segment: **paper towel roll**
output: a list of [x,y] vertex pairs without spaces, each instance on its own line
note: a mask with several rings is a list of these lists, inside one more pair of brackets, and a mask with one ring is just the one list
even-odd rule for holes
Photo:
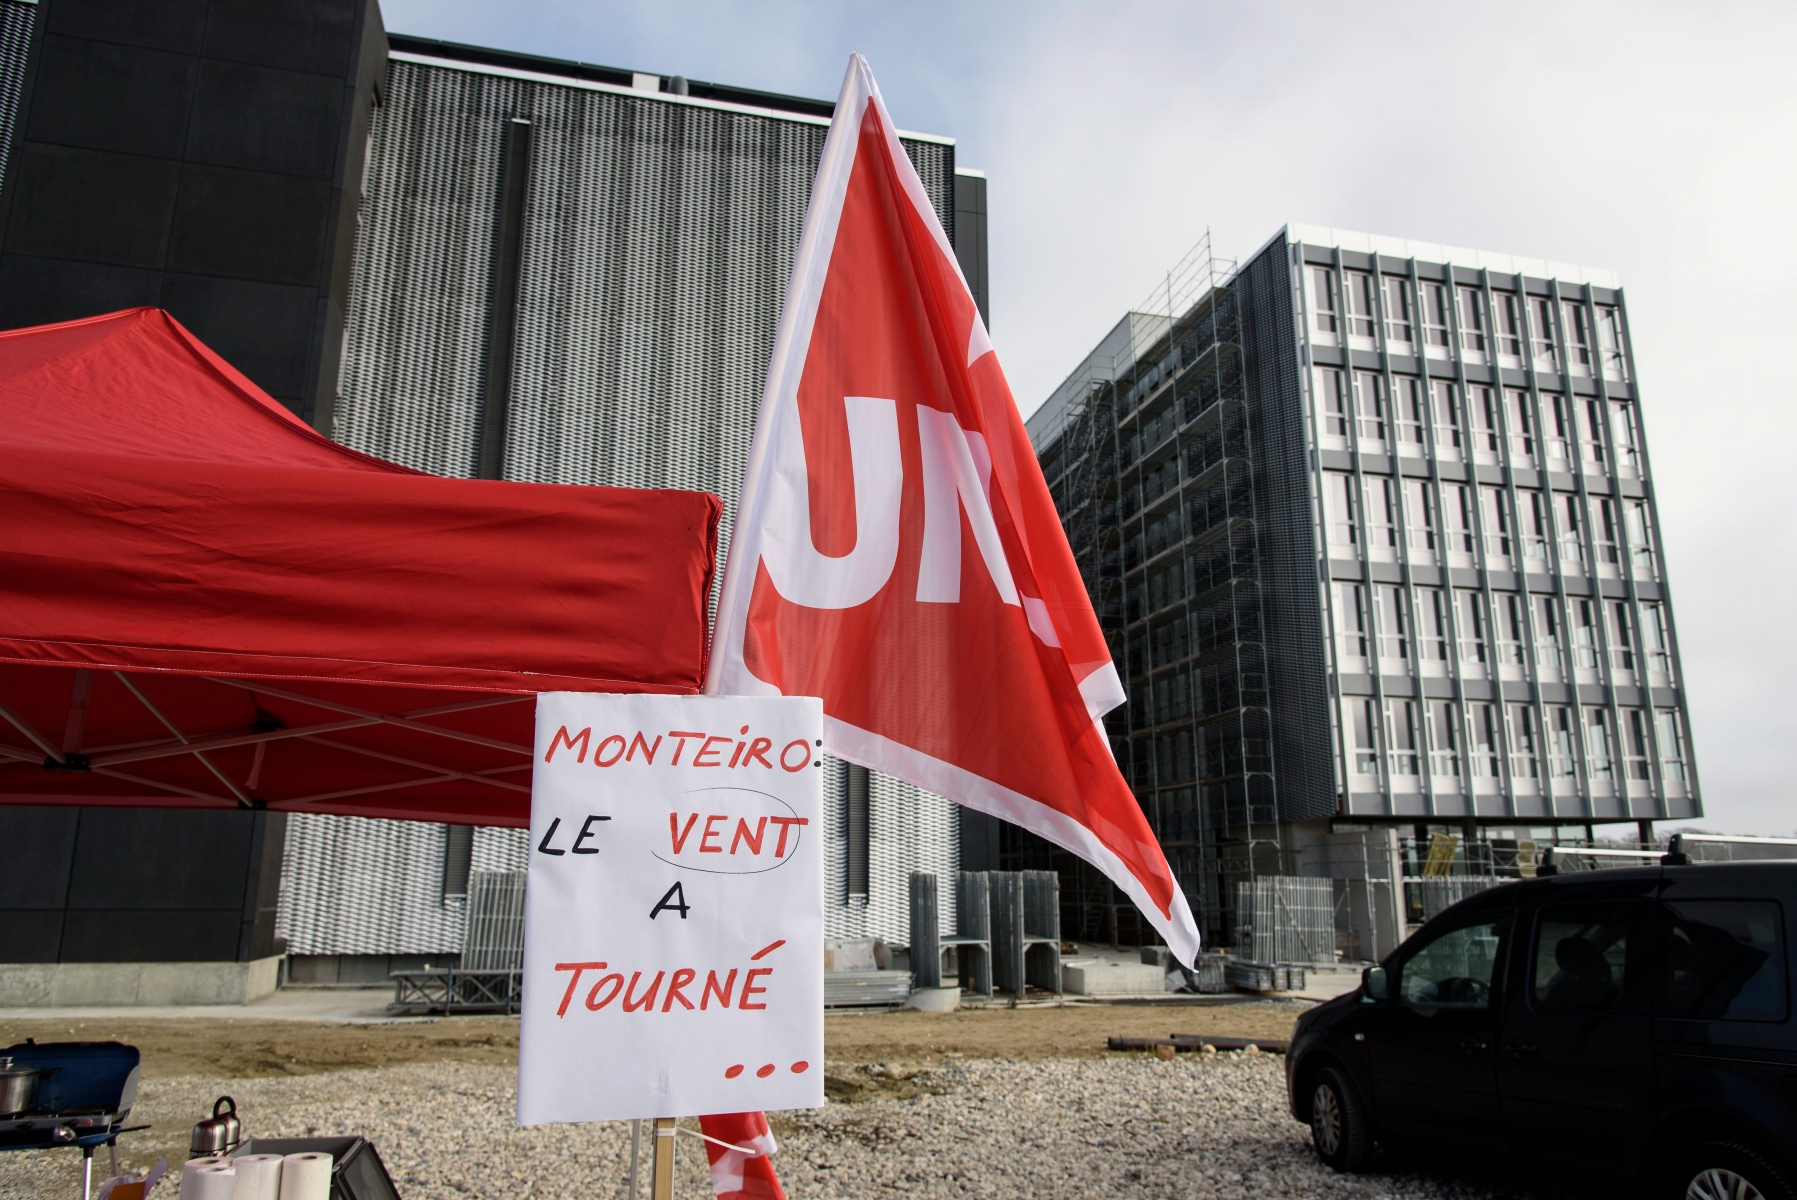
[[235,1156],[231,1161],[235,1168],[237,1179],[233,1200],[279,1200],[282,1156],[270,1154],[249,1154]]
[[331,1154],[318,1152],[288,1154],[283,1159],[280,1184],[279,1200],[330,1200],[331,1179],[334,1160]]
[[235,1200],[236,1174],[232,1166],[212,1159],[190,1161],[184,1169],[179,1194],[179,1200]]

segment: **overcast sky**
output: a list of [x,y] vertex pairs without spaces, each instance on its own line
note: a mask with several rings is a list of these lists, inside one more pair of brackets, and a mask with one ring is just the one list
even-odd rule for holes
[[386,0],[389,30],[832,99],[851,51],[867,54],[900,126],[956,137],[958,163],[989,173],[992,335],[1026,416],[1208,227],[1220,253],[1245,257],[1289,220],[1615,269],[1626,288],[1707,816],[1698,826],[1743,833],[1797,834],[1797,369],[1785,361],[1797,329],[1797,5],[1526,4],[1483,5],[857,4]]

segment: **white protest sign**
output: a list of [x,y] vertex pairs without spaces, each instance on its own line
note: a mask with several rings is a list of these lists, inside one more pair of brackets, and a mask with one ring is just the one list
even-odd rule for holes
[[537,697],[517,1119],[521,1125],[817,1107],[823,1105],[821,703],[817,699],[544,693]]

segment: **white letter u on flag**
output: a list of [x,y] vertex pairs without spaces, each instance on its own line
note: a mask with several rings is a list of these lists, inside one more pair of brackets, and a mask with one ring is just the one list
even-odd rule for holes
[[869,601],[892,577],[898,555],[903,476],[895,400],[849,396],[844,401],[849,436],[856,519],[856,542],[850,554],[836,558],[819,553],[811,536],[807,464],[797,406],[788,406],[779,415],[766,521],[762,525],[761,556],[775,589],[789,602],[811,608],[845,610]]

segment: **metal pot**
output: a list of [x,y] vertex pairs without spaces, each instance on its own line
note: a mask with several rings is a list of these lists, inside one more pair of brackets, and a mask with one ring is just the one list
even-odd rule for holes
[[0,1056],[0,1118],[11,1117],[30,1111],[34,1107],[39,1081],[43,1071],[37,1066],[16,1065],[10,1056]]
[[[242,1125],[237,1113],[234,1098],[222,1096],[215,1101],[212,1117],[201,1121],[193,1127],[190,1149],[191,1156],[198,1157],[226,1152],[236,1147],[242,1140]],[[230,1110],[221,1115],[221,1109],[228,1105]]]

